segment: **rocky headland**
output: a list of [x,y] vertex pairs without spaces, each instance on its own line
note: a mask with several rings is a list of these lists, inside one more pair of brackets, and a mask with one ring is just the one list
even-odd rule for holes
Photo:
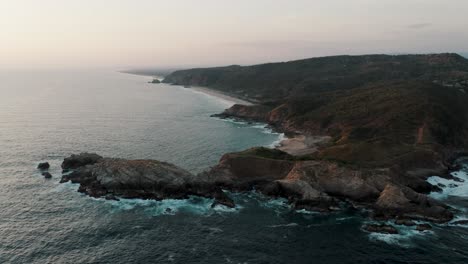
[[[105,158],[90,154],[79,154],[66,159],[61,167],[72,172],[63,175],[62,181],[80,182],[80,191],[95,197],[114,199],[119,197],[155,199],[174,198],[180,199],[196,195],[215,199],[213,204],[235,205],[223,190],[238,192],[255,190],[268,196],[287,198],[294,208],[326,212],[339,210],[344,203],[356,208],[370,209],[372,219],[396,219],[402,224],[418,220],[437,222],[446,222],[452,220],[454,209],[427,196],[429,192],[441,190],[425,181],[430,176],[452,177],[450,171],[457,169],[457,158],[466,155],[468,143],[468,97],[463,86],[468,78],[468,60],[456,54],[391,56],[379,55],[329,57],[244,67],[238,66],[177,71],[167,76],[162,82],[188,86],[203,86],[256,103],[252,105],[237,104],[216,116],[264,123],[294,138],[277,149],[254,148],[239,152],[225,154],[216,166],[196,176],[171,164],[149,160],[128,160]],[[379,230],[385,233],[394,233],[393,229],[378,225],[371,225],[365,230]],[[448,87],[447,83],[459,83]]]

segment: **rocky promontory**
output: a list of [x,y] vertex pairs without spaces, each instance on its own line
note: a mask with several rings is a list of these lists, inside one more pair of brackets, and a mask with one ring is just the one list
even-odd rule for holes
[[372,210],[372,217],[378,219],[410,219],[437,222],[446,222],[452,219],[453,215],[449,207],[415,190],[410,181],[401,181],[398,174],[388,169],[358,169],[331,161],[311,160],[304,160],[276,149],[260,148],[253,148],[242,152],[225,154],[218,165],[198,175],[194,175],[169,163],[152,160],[130,160],[110,158],[104,158],[95,154],[84,153],[66,158],[61,166],[65,172],[60,182],[80,183],[79,191],[94,197],[102,197],[107,199],[130,198],[155,199],[184,199],[192,195],[215,199],[213,205],[221,204],[230,207],[235,207],[234,203],[223,190],[235,192],[257,191],[271,197],[283,197],[289,200],[294,208],[325,212],[340,210],[340,204],[344,202],[358,208],[364,207]]
[[[95,154],[79,154],[65,159],[62,168],[70,173],[63,175],[62,181],[80,182],[80,191],[95,197],[161,199],[169,198],[182,199],[192,195],[214,198],[214,204],[223,204],[231,207],[235,204],[223,191],[243,192],[255,190],[268,196],[287,198],[294,208],[327,212],[339,210],[344,203],[356,208],[367,208],[374,219],[395,219],[408,224],[415,220],[446,222],[453,218],[453,208],[431,198],[427,194],[441,189],[426,182],[429,176],[453,177],[449,173],[456,168],[455,160],[468,152],[468,94],[459,87],[443,84],[464,83],[468,80],[468,60],[456,54],[392,55],[338,56],[242,67],[235,66],[177,71],[167,76],[162,82],[189,86],[203,86],[241,98],[248,98],[254,105],[237,104],[215,116],[265,123],[271,127],[288,135],[301,135],[303,139],[294,141],[294,146],[308,146],[307,151],[295,151],[290,145],[281,149],[254,148],[239,152],[225,154],[217,165],[198,175],[194,175],[171,164],[152,160],[126,160],[101,157]],[[395,232],[387,226],[370,225],[366,229],[391,233]]]
[[78,191],[89,195],[93,197],[103,197],[109,199],[128,198],[157,199],[155,200],[168,199],[182,199],[187,198],[191,195],[196,195],[214,199],[216,204],[222,204],[230,207],[234,206],[232,200],[222,192],[221,188],[169,163],[152,160],[130,160],[110,158],[104,158],[96,154],[84,153],[77,155],[73,155],[65,159],[62,164],[62,168],[65,172],[62,177],[61,183],[69,181],[81,184]]

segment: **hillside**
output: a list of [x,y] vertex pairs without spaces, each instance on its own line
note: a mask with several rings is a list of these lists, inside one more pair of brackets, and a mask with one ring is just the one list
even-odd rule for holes
[[[376,82],[400,80],[418,80],[436,82],[447,85],[455,85],[460,81],[468,80],[468,60],[456,54],[434,54],[430,55],[401,55],[397,56],[383,55],[348,56],[339,56],[316,58],[278,63],[273,63],[243,67],[239,66],[194,69],[177,71],[167,76],[164,82],[183,85],[204,86],[233,94],[242,97],[263,102],[281,100],[285,98],[309,96],[315,93],[336,90],[346,90],[360,87],[367,84]],[[468,83],[463,83],[462,86],[468,86]]]
[[178,71],[166,77],[164,81],[177,84],[205,86],[258,101],[258,105],[250,106],[236,105],[222,113],[220,117],[234,117],[266,122],[284,132],[314,135],[330,135],[333,139],[328,146],[320,151],[320,157],[361,165],[383,166],[391,164],[402,157],[409,158],[409,154],[418,155],[427,155],[427,151],[443,154],[468,147],[468,60],[456,54],[432,54],[430,55],[407,55],[391,56],[385,55],[341,56],[318,58],[296,61],[242,67],[236,66]]

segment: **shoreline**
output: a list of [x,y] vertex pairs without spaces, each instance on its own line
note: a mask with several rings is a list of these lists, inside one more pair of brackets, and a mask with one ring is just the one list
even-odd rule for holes
[[209,88],[205,87],[197,86],[188,87],[188,88],[181,86],[182,87],[186,89],[191,89],[194,91],[206,94],[207,95],[214,97],[216,97],[225,101],[228,101],[234,103],[232,104],[236,104],[249,105],[247,106],[253,105],[253,103],[246,100],[242,99],[239,98],[226,93]]
[[[329,137],[325,136],[306,136],[302,134],[296,135],[292,137],[288,137],[285,133],[281,133],[279,137],[278,141],[273,141],[269,148],[280,150],[292,155],[298,156],[305,155],[309,155],[317,151],[319,146],[329,140]],[[235,104],[239,104],[249,106],[255,105],[255,103],[237,97],[211,88],[201,86],[197,86],[185,87],[182,85],[176,85],[186,89],[191,89],[191,91],[196,92],[202,93],[208,96],[214,97],[223,101],[228,102],[233,105],[228,106],[230,107]],[[161,79],[161,82],[165,77],[145,74],[132,73],[128,72],[120,72],[122,73],[155,78]],[[266,127],[269,124],[265,123]]]

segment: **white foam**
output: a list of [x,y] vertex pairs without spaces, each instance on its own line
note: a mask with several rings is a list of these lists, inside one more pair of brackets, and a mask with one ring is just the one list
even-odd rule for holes
[[276,140],[269,145],[269,147],[273,148],[278,147],[283,140],[287,139],[287,138],[284,133],[280,133],[277,140]]
[[434,236],[434,232],[429,230],[421,232],[416,230],[414,226],[410,227],[404,226],[395,226],[400,234],[392,234],[370,233],[368,237],[371,241],[376,242],[383,242],[391,245],[395,245],[408,248],[414,246],[413,240],[417,238],[423,238],[428,235]]
[[51,189],[51,192],[57,192],[68,191],[72,190],[73,192],[77,192],[79,187],[79,184],[73,183],[72,184],[69,180],[68,182],[62,183],[55,183],[57,184],[55,188]]
[[234,208],[229,208],[222,205],[218,205],[212,208],[213,199],[192,196],[188,199],[166,199],[159,201],[154,200],[132,199],[121,199],[118,201],[101,199],[95,199],[96,201],[103,202],[112,206],[115,211],[121,211],[132,210],[138,208],[142,208],[147,213],[153,216],[164,215],[174,215],[180,212],[190,213],[202,215],[209,215],[213,213],[231,213],[239,211],[243,207],[237,206]]
[[295,210],[296,214],[297,213],[308,215],[318,215],[322,214],[320,212],[305,210],[307,209],[302,209],[298,210]]
[[462,171],[452,172],[452,176],[459,178],[463,180],[463,182],[456,181],[451,179],[447,179],[436,176],[429,177],[427,181],[431,184],[436,186],[440,184],[444,185],[446,187],[441,187],[442,192],[433,192],[429,195],[435,199],[445,199],[450,196],[468,197],[468,176],[466,172]]
[[228,107],[230,107],[237,103],[234,101],[229,100],[220,96],[215,95],[197,90],[191,88],[189,89],[180,86],[181,88],[189,90],[194,93],[199,95],[203,95],[211,99],[215,100],[220,103]]
[[296,223],[289,223],[287,224],[271,225],[267,227],[273,228],[286,227],[295,227],[299,225]]
[[259,122],[252,123],[236,119],[226,118],[217,118],[220,120],[227,122],[244,126],[249,126],[256,129],[261,129],[263,133],[267,134],[278,135],[277,139],[271,143],[267,145],[265,145],[265,147],[274,148],[278,146],[286,137],[284,133],[275,132],[269,127],[264,123],[257,123]]

